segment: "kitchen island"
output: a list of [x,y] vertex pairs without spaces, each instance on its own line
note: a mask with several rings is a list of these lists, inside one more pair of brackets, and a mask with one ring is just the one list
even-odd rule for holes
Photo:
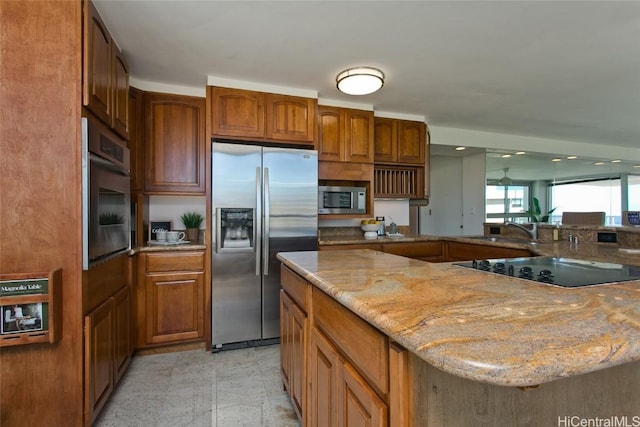
[[[432,264],[370,250],[337,251],[279,253],[282,264],[309,284],[312,302],[309,306],[310,331],[328,332],[326,327],[314,323],[316,306],[313,299],[331,299],[335,309],[354,314],[388,339],[389,346],[397,345],[406,350],[399,365],[391,350],[370,356],[387,358],[388,385],[373,384],[371,389],[386,405],[377,419],[401,419],[403,425],[452,426],[477,425],[558,425],[562,417],[598,418],[628,416],[628,422],[640,422],[640,400],[637,395],[640,385],[640,281],[567,289],[464,268],[448,263]],[[587,259],[640,265],[640,258],[626,255],[619,260],[614,249],[583,245],[580,249]],[[358,359],[346,344],[329,337],[344,360],[366,380],[373,376],[357,365]],[[539,255],[568,256],[568,248],[563,242],[536,246]],[[318,378],[311,345],[307,381],[312,395]],[[319,418],[316,396],[309,398],[309,407],[303,425]],[[575,247],[572,256],[580,256]]]

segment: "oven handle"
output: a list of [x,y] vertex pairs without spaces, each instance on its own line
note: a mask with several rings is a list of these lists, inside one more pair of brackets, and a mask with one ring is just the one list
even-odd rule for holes
[[90,162],[110,171],[118,173],[125,176],[130,176],[130,171],[126,170],[107,160],[103,158],[92,153],[89,153],[89,158]]

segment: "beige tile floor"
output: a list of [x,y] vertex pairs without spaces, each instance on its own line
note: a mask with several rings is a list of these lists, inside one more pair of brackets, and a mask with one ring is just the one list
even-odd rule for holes
[[94,425],[100,427],[146,427],[150,426],[231,427],[242,426],[259,427],[299,427],[289,399],[282,387],[279,369],[279,344],[261,347],[224,351],[214,354],[204,350],[194,350],[134,357],[128,370]]

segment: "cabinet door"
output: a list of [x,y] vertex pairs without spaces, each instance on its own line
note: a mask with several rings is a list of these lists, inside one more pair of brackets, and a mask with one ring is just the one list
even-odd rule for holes
[[307,330],[308,320],[306,315],[289,296],[284,290],[281,290],[281,334],[280,338],[281,344],[281,368],[283,380],[288,392],[299,420],[303,422],[306,411],[305,397],[306,359]]
[[113,56],[113,68],[112,72],[113,82],[113,100],[112,119],[111,126],[119,135],[128,140],[130,136],[129,133],[129,74],[128,67],[123,57],[119,48],[112,42]]
[[114,359],[113,300],[110,298],[88,314],[85,318],[84,350],[85,358],[85,415],[92,423],[106,402],[114,387]]
[[144,167],[143,124],[143,100],[142,91],[134,88],[130,88],[129,93],[129,144],[131,164],[131,192],[142,191],[144,187]]
[[291,370],[289,378],[291,398],[293,404],[299,420],[303,422],[306,411],[306,406],[305,401],[306,395],[305,391],[306,365],[306,358],[308,319],[304,312],[290,299],[291,311],[291,325],[290,329],[291,351]]
[[341,363],[338,353],[328,341],[316,328],[311,328],[310,337],[308,370],[309,374],[309,405],[307,419],[307,424],[311,427],[332,427],[338,425],[338,378]]
[[214,136],[230,136],[252,138],[265,138],[264,118],[265,114],[264,107],[264,94],[260,92],[214,87],[212,90],[212,103],[211,107],[212,117],[212,132]]
[[425,161],[426,138],[425,140],[426,127],[425,123],[412,121],[398,120],[398,136],[397,161],[400,163],[407,163],[424,165]]
[[343,143],[344,139],[344,127],[343,123],[344,119],[340,108],[324,106],[319,106],[319,114],[318,157],[319,161],[344,161],[345,152]]
[[146,121],[145,144],[145,190],[150,193],[160,193],[205,195],[205,100],[201,98],[154,93],[145,93],[145,111]]
[[348,162],[373,163],[374,159],[374,119],[373,112],[347,109],[345,112],[345,121],[344,144],[346,152],[345,159]]
[[344,362],[340,367],[340,381],[338,389],[338,409],[339,415],[338,426],[349,427],[358,427],[362,426],[381,427],[388,425],[388,407],[367,384],[348,362]]
[[375,162],[397,162],[397,121],[393,119],[383,118],[375,118],[374,139],[374,152]]
[[290,380],[291,370],[292,341],[291,328],[293,315],[291,312],[292,300],[287,295],[284,290],[280,290],[280,362],[282,381],[291,398]]
[[203,338],[204,334],[204,272],[180,272],[179,273],[157,274],[149,274],[146,278],[146,324],[147,342],[152,344],[157,343],[164,343]]
[[91,1],[85,1],[84,6],[84,28],[83,81],[83,104],[105,123],[111,124],[110,114],[112,109],[111,104],[112,100],[111,96],[113,79],[111,62],[112,54],[112,41],[108,31]]
[[125,287],[113,296],[114,304],[113,306],[114,312],[114,383],[117,384],[126,370],[131,360],[132,350],[132,336],[131,331],[132,327],[131,306],[131,294],[129,286]]
[[317,109],[317,101],[314,99],[272,94],[266,94],[266,138],[284,141],[301,142],[306,142],[313,143],[315,135],[315,128]]

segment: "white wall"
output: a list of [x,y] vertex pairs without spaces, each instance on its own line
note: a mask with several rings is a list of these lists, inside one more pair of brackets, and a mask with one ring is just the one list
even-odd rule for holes
[[472,156],[458,157],[434,156],[431,160],[431,194],[428,206],[420,207],[421,222],[420,233],[428,235],[448,236],[465,235],[483,235],[483,225],[485,214],[485,154],[477,154]]
[[[150,221],[172,221],[172,229],[177,230],[183,230],[186,229],[179,218],[186,212],[197,212],[206,217],[206,196],[149,196],[149,197],[149,215]],[[207,219],[205,219],[200,228],[204,230],[207,226]]]
[[484,234],[483,223],[485,220],[485,193],[486,189],[485,172],[485,154],[476,154],[469,156],[463,156],[462,161],[463,182],[462,191],[463,233],[463,235],[480,235]]
[[388,226],[392,221],[401,226],[409,226],[409,200],[374,200],[374,215],[370,216],[362,215],[362,218],[341,220],[337,219],[323,219],[322,215],[319,215],[319,227],[348,227],[359,226],[361,219],[379,216],[385,216],[385,224]]
[[421,208],[420,233],[428,235],[449,236],[462,235],[462,182],[463,176],[461,159],[452,157],[436,156],[431,158],[430,177],[430,192],[429,205]]

